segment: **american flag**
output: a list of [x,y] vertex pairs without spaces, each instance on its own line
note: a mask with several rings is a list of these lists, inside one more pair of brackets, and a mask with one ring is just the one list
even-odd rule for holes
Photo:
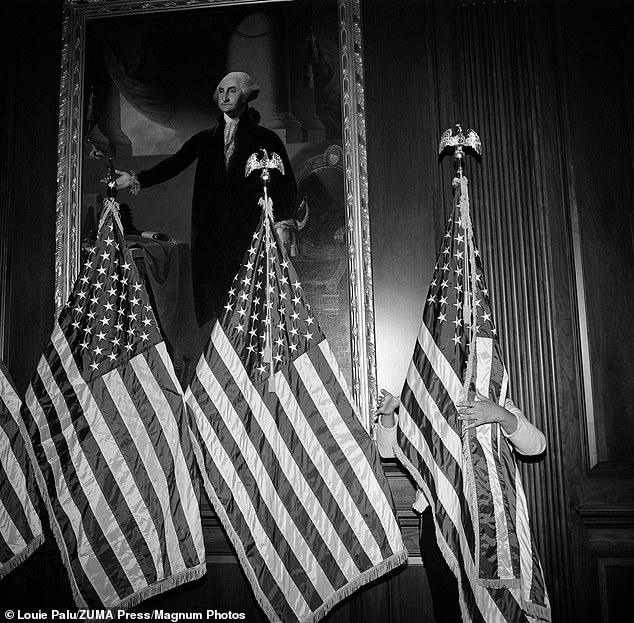
[[116,202],[110,198],[105,203],[97,240],[85,263],[67,303],[62,310],[29,387],[22,413],[32,444],[31,451],[40,472],[38,480],[78,607],[127,607],[205,573],[205,561],[198,496],[190,475],[196,469],[188,433],[184,398],[141,279],[125,245]]
[[488,424],[466,431],[459,420],[457,406],[465,401],[470,385],[504,406],[508,385],[508,379],[491,310],[490,300],[473,234],[469,211],[467,178],[455,179],[456,205],[441,246],[423,313],[422,323],[400,400],[398,442],[395,453],[409,469],[434,511],[437,541],[446,561],[458,579],[463,622],[493,623],[550,620],[550,608],[542,571],[529,525],[526,499],[513,453],[498,424]]
[[0,580],[32,554],[35,549],[43,542],[42,526],[38,514],[40,506],[33,470],[24,443],[24,428],[19,415],[22,402],[3,362],[0,360]]
[[260,606],[272,622],[315,622],[355,589],[404,561],[406,556],[389,489],[373,441],[359,421],[351,395],[327,341],[303,297],[301,283],[284,250],[275,241],[269,216],[262,218],[229,293],[224,312],[216,324],[185,396],[191,412],[196,451],[207,493],[232,542]]

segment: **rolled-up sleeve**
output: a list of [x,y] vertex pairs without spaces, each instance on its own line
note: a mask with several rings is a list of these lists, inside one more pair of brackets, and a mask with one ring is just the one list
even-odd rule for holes
[[515,415],[517,422],[517,427],[513,433],[507,434],[502,427],[502,432],[518,453],[528,456],[541,454],[546,448],[546,440],[544,435],[539,429],[529,422],[520,409],[517,408],[511,399],[507,399],[504,405],[507,411]]
[[398,422],[398,416],[395,412],[394,417],[395,419],[393,427],[386,427],[381,424],[381,419],[380,417],[376,425],[376,441],[380,456],[383,458],[394,458],[394,451],[393,449],[396,443]]

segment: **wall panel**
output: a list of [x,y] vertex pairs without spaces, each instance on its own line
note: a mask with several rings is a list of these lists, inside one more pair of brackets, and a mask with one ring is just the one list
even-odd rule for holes
[[[553,102],[541,92],[555,81],[555,66],[541,63],[557,34],[549,17],[535,2],[435,1],[418,3],[416,10],[405,2],[406,33],[416,23],[420,42],[387,59],[370,44],[368,54],[378,75],[368,75],[368,90],[376,83],[378,106],[368,105],[369,146],[379,143],[379,150],[369,149],[371,214],[377,331],[377,358],[380,379],[385,352],[393,343],[380,319],[386,301],[400,300],[398,312],[404,319],[400,331],[407,330],[410,347],[398,351],[398,361],[389,365],[401,371],[409,359],[417,330],[408,319],[421,312],[437,248],[452,204],[450,184],[454,169],[450,157],[438,163],[437,150],[441,132],[458,122],[477,131],[484,145],[481,161],[467,157],[465,172],[469,179],[476,238],[484,263],[501,342],[511,377],[511,396],[547,436],[550,449],[542,460],[521,463],[534,528],[557,618],[570,617],[572,596],[568,583],[571,543],[566,526],[572,509],[567,508],[563,460],[557,450],[562,442],[558,397],[553,291],[556,287],[548,222],[550,211],[560,213],[559,196],[551,196],[550,175],[555,175],[561,185],[561,170],[547,171],[544,151],[560,152],[558,126],[543,122]],[[401,119],[410,132],[394,147],[389,141],[390,129],[381,113],[389,117],[390,98],[378,98],[392,84],[400,84],[407,101],[415,96],[418,107],[402,109]],[[384,161],[412,180],[410,184],[384,184],[389,178],[380,171]],[[370,33],[383,28],[385,3],[368,3],[380,26],[368,25]],[[415,254],[393,250],[400,242],[407,248],[426,247]],[[392,220],[394,204],[399,207],[399,221]],[[403,222],[417,230],[404,233]],[[403,376],[391,390],[400,391]],[[380,189],[375,188],[378,178],[384,183]],[[392,309],[394,324],[398,318]]]
[[[634,226],[632,174],[632,103],[631,82],[634,75],[631,63],[632,46],[629,33],[621,28],[634,14],[623,5],[609,12],[603,11],[593,3],[580,3],[576,10],[575,37],[566,38],[564,50],[565,76],[570,128],[569,157],[575,165],[574,177],[576,226],[574,231],[575,269],[580,276],[586,322],[584,328],[587,341],[586,382],[592,389],[586,415],[588,426],[588,455],[591,466],[600,463],[634,463],[634,418],[623,418],[624,413],[633,414],[634,390],[634,364],[629,347],[634,341],[631,304],[634,293]],[[606,57],[613,60],[609,63],[603,62]]]
[[8,190],[3,196],[6,231],[10,236],[5,257],[8,282],[4,287],[5,303],[5,361],[20,391],[24,391],[52,329],[53,311],[51,300],[53,289],[53,263],[55,244],[55,212],[58,105],[62,0],[26,2],[11,0],[2,6],[6,35],[2,41],[12,53],[3,56],[2,63],[12,64],[7,75],[16,77],[8,86],[11,90],[5,94],[12,101],[12,113],[9,119],[11,141],[3,148],[8,150],[6,171]]
[[502,347],[510,377],[510,394],[524,412],[547,436],[549,447],[543,459],[520,462],[524,486],[528,496],[532,527],[535,533],[556,613],[560,615],[570,608],[571,592],[567,584],[570,543],[562,521],[567,515],[563,468],[557,449],[562,439],[556,399],[557,379],[554,362],[553,289],[557,287],[552,270],[552,251],[546,221],[547,212],[556,208],[556,199],[549,196],[543,161],[545,145],[557,140],[557,136],[546,133],[541,123],[544,114],[541,92],[553,68],[539,64],[539,48],[549,42],[555,34],[548,19],[530,2],[495,3],[487,2],[457,3],[455,17],[456,29],[461,46],[462,83],[461,100],[465,120],[479,132],[483,143],[482,163],[470,166],[474,225],[489,285]]
[[[621,621],[623,601],[620,592],[625,578],[632,578],[634,549],[634,444],[633,419],[634,371],[630,354],[634,333],[631,301],[634,292],[634,214],[632,210],[633,165],[632,158],[633,135],[632,82],[634,71],[630,25],[634,15],[632,3],[614,2],[604,5],[586,1],[574,3],[575,19],[570,28],[560,23],[561,56],[559,65],[565,154],[572,257],[570,272],[574,279],[581,397],[578,413],[578,446],[565,455],[571,467],[566,472],[574,508],[584,530],[577,533],[583,562],[591,558],[588,566],[576,565],[572,580],[578,589],[580,613],[606,621]],[[562,9],[572,8],[572,3],[562,3]]]

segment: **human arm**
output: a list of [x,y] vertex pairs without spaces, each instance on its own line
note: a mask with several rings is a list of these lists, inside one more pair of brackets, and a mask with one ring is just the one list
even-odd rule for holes
[[546,439],[544,434],[526,418],[520,409],[516,407],[512,400],[508,398],[505,403],[505,408],[517,418],[517,424],[516,428],[512,433],[508,434],[503,429],[503,433],[519,453],[526,456],[532,456],[540,454],[546,449]]
[[466,423],[466,429],[471,429],[484,424],[499,423],[503,433],[508,440],[519,453],[527,456],[541,454],[546,449],[546,442],[544,434],[527,420],[523,414],[510,399],[506,400],[504,406],[495,403],[479,392],[476,392],[475,399],[469,399],[465,403],[458,405],[458,419]]
[[273,132],[268,137],[270,141],[269,146],[270,153],[277,153],[281,158],[284,168],[284,173],[283,175],[277,171],[272,171],[269,186],[269,195],[273,200],[274,221],[278,222],[282,222],[295,217],[297,206],[297,184],[296,180],[285,145],[279,136]]
[[275,230],[280,242],[290,257],[297,255],[297,237],[298,225],[297,214],[299,209],[296,205],[297,197],[297,186],[294,174],[284,145],[277,135],[275,135],[278,145],[274,148],[282,160],[284,168],[284,175],[278,175],[274,172],[272,176],[271,195],[274,199],[274,210]]
[[381,458],[394,458],[394,453],[393,448],[396,443],[397,423],[397,416],[395,412],[399,405],[399,399],[395,396],[383,389],[377,401],[377,416],[376,435],[377,445]]
[[135,194],[142,188],[153,186],[176,176],[196,160],[200,153],[206,132],[201,132],[189,138],[176,153],[164,159],[149,169],[138,173],[115,170],[117,175],[116,182],[118,190],[130,189]]

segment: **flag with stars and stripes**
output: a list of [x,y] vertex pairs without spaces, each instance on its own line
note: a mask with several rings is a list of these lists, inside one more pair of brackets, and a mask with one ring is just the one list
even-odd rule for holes
[[125,608],[206,573],[198,493],[190,475],[195,472],[195,461],[188,432],[184,397],[139,273],[125,245],[116,202],[110,198],[105,201],[98,235],[66,305],[62,310],[27,391],[22,414],[31,443],[30,452],[37,467],[38,482],[71,584],[77,607]]
[[458,417],[457,405],[466,401],[469,390],[475,389],[504,406],[507,391],[508,379],[491,311],[490,300],[473,234],[469,210],[467,178],[455,178],[456,203],[437,261],[423,313],[421,326],[400,400],[396,455],[406,466],[423,492],[433,510],[439,549],[458,580],[462,615],[464,623],[502,623],[550,620],[550,608],[541,566],[529,525],[526,499],[512,449],[502,434],[498,424],[486,424],[466,431]]
[[25,432],[19,413],[22,402],[18,395],[4,363],[0,360],[0,580],[32,554],[43,541],[42,526],[38,515],[40,504],[32,467],[24,444]]
[[389,489],[373,440],[359,422],[352,397],[331,350],[302,294],[302,285],[282,246],[275,243],[270,216],[263,216],[230,291],[224,311],[216,324],[186,394],[197,455],[208,495],[228,534],[260,606],[272,622],[316,622],[348,594],[403,562],[406,556]]

